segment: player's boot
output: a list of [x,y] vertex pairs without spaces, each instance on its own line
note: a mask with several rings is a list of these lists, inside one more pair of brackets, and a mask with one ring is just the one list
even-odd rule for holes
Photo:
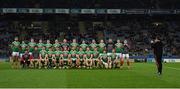
[[59,69],[62,69],[61,65],[60,67],[59,65]]
[[120,69],[123,69],[123,66],[120,66]]
[[130,69],[130,66],[128,66],[128,69]]

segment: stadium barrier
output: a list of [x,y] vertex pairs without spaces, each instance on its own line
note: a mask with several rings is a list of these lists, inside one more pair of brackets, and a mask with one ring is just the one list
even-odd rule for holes
[[167,59],[165,57],[164,62],[168,62],[166,63],[171,62],[180,62],[180,57],[179,59],[175,59],[171,58]]
[[178,9],[110,9],[112,8],[106,9],[103,8],[99,9],[94,9],[92,8],[88,9],[82,8],[78,9],[70,8],[72,9],[66,8],[0,8],[0,13],[13,13],[18,14],[16,13],[21,13],[28,14],[26,13],[34,14],[32,13],[41,14],[53,14],[51,13],[58,14],[180,14],[180,10]]
[[[154,57],[153,56],[147,57],[149,56],[130,56],[130,62],[155,62]],[[171,57],[164,56],[163,58],[163,62],[180,62],[180,57],[173,56]],[[10,59],[8,58],[0,58],[0,61],[7,61]]]

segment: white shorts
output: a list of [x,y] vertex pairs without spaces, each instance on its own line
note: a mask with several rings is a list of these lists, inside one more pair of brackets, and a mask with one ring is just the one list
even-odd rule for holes
[[116,54],[118,58],[122,58],[123,56],[123,54],[121,53],[116,53]]
[[77,58],[72,58],[72,61],[75,61],[76,59]]
[[19,56],[19,52],[12,52],[12,56]]
[[108,65],[106,62],[102,61],[102,62],[104,65]]
[[123,54],[123,58],[125,58],[129,59],[129,54]]
[[30,55],[32,55],[32,52],[29,52]]
[[108,69],[108,63],[103,62],[103,63],[106,69],[107,67]]
[[98,60],[98,58],[93,58],[93,60]]
[[20,53],[20,58],[23,58],[21,57],[25,54],[24,53]]
[[112,54],[113,53],[107,53],[108,56]]
[[101,53],[98,55],[101,56],[103,54]]

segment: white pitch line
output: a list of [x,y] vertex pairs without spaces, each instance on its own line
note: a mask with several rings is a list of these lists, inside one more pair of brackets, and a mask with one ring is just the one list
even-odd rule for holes
[[168,67],[170,66],[165,66],[165,68],[173,69],[176,70],[180,70],[180,68]]
[[180,89],[178,88],[0,88],[1,89]]
[[[180,70],[180,68],[177,68],[166,66],[163,65],[163,68],[167,68],[176,70]],[[153,66],[155,65],[150,65]]]

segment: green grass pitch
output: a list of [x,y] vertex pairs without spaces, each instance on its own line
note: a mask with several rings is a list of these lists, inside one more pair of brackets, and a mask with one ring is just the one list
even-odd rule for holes
[[36,87],[43,88],[47,87],[48,88],[54,87],[55,88],[127,88],[136,87],[141,88],[168,87],[173,87],[177,88],[180,87],[180,63],[172,63],[162,64],[164,65],[163,74],[162,76],[158,76],[156,73],[156,68],[154,63],[134,63],[132,64],[132,68],[128,70],[125,66],[124,69],[120,70],[121,69],[113,69],[109,70],[103,69],[93,69],[89,70],[85,69],[64,69],[66,70],[53,69],[47,70],[49,69],[40,69],[42,70],[36,69],[11,69],[10,64],[7,62],[0,62],[0,88],[12,88],[10,87],[18,88],[22,87],[23,88],[31,88]]

